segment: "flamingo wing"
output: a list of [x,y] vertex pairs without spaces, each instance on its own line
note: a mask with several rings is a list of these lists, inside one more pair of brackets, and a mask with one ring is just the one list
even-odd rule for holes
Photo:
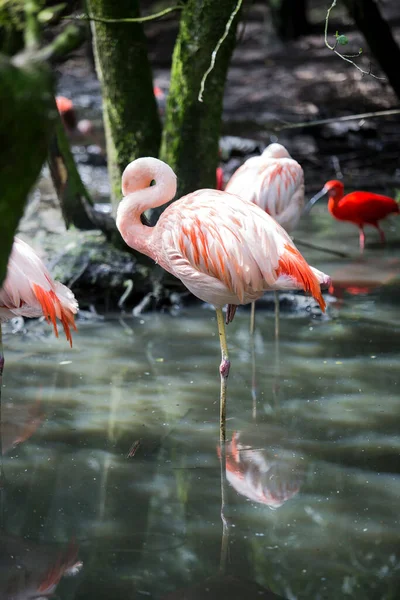
[[10,319],[15,315],[20,315],[28,317],[36,317],[44,315],[47,321],[53,323],[55,334],[58,335],[56,317],[61,320],[67,339],[72,344],[70,326],[75,330],[74,315],[78,310],[78,305],[72,292],[65,286],[59,282],[55,282],[41,260],[29,245],[18,238],[15,238],[7,269],[7,275],[2,288],[0,290],[0,322]]
[[256,202],[256,195],[255,184],[262,168],[262,160],[260,156],[256,157],[253,157],[247,160],[242,166],[237,169],[230,179],[225,189],[226,192],[236,195],[250,202]]
[[317,277],[297,250],[287,233],[270,217],[256,206],[234,195],[214,190],[199,190],[174,203],[165,211],[158,224],[161,236],[158,259],[161,265],[181,279],[194,294],[205,301],[218,305],[226,303],[241,304],[247,303],[261,296],[264,291],[270,289],[304,289],[311,292],[323,307],[323,302]]
[[279,159],[264,159],[264,167],[257,180],[256,195],[256,204],[275,219],[286,229],[293,229],[299,220],[304,203],[304,176],[302,167],[295,160],[288,158],[283,158]]

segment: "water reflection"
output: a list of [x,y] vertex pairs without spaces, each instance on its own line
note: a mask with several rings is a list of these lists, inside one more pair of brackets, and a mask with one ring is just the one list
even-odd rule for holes
[[227,479],[230,484],[238,493],[252,501],[261,503],[271,508],[279,508],[299,491],[304,474],[304,464],[300,464],[300,459],[293,458],[293,452],[286,454],[284,449],[271,443],[270,439],[266,442],[269,446],[265,448],[256,448],[249,444],[254,437],[248,434],[248,443],[242,440],[247,437],[239,432],[233,432],[232,441],[228,444],[226,454],[226,463]]
[[[61,577],[54,592],[62,600],[122,600],[218,597],[236,598],[280,597],[292,600],[335,600],[348,597],[363,600],[393,600],[398,594],[400,568],[398,502],[400,495],[399,379],[398,375],[400,315],[398,309],[399,276],[392,276],[378,287],[361,295],[344,294],[325,320],[309,311],[282,315],[279,356],[273,343],[273,311],[260,311],[253,348],[248,331],[248,311],[240,309],[228,332],[234,370],[228,396],[228,429],[230,442],[226,445],[226,483],[216,447],[218,436],[218,376],[215,365],[220,353],[213,314],[202,307],[183,309],[176,315],[145,314],[137,318],[108,315],[102,322],[81,321],[73,350],[61,345],[35,321],[13,333],[6,327],[7,361],[3,376],[2,403],[2,550],[8,540],[18,540],[40,564],[29,563],[20,571],[34,573],[35,595],[51,593],[40,586],[52,583],[51,573],[71,570],[81,560],[84,566],[76,577]],[[12,548],[1,554],[0,597],[6,599],[14,576],[11,554],[15,551],[21,565],[29,556]],[[381,250],[368,258],[378,272],[395,269],[392,256]],[[339,259],[326,265],[310,253],[308,259],[329,273],[344,268]],[[79,555],[73,556],[74,544],[79,545]],[[221,499],[226,526],[221,522]]]
[[33,403],[17,403],[13,401],[3,402],[1,408],[0,434],[1,450],[2,455],[6,453],[31,437],[42,422],[45,415],[39,398]]
[[216,576],[194,586],[193,587],[173,592],[164,597],[164,600],[221,600],[225,598],[231,600],[255,599],[259,598],[267,600],[279,600],[283,597],[278,596],[272,592],[261,587],[257,583],[236,577],[232,575],[226,576]]
[[76,543],[72,541],[64,547],[59,547],[62,545],[39,544],[21,537],[0,533],[0,597],[4,600],[23,600],[53,597],[56,588],[63,576],[68,575],[76,575],[83,564],[77,560],[78,550]]

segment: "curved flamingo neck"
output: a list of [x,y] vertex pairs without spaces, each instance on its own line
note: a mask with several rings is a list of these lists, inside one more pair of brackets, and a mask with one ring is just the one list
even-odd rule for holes
[[176,177],[172,169],[166,163],[151,157],[146,158],[140,158],[130,163],[126,168],[122,176],[122,191],[125,196],[118,206],[116,222],[122,237],[129,246],[151,257],[154,255],[151,240],[153,228],[142,224],[140,217],[147,209],[159,207],[171,200],[176,192]]

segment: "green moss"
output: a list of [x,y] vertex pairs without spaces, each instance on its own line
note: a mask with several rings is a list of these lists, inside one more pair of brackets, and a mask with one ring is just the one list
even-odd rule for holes
[[174,49],[170,92],[167,105],[167,115],[162,138],[161,157],[174,169],[178,176],[178,196],[202,187],[215,187],[215,171],[218,161],[218,144],[220,132],[223,96],[226,76],[234,46],[237,21],[236,17],[227,36],[218,53],[214,68],[208,76],[202,103],[198,98],[202,78],[209,66],[212,53],[218,41],[224,33],[227,22],[237,4],[237,0],[188,0],[182,13],[178,38]]
[[[152,72],[147,54],[146,38],[140,23],[112,23],[92,22],[92,27],[97,71],[103,89],[103,113],[106,138],[108,161],[113,203],[117,205],[121,198],[121,175],[128,162],[140,156],[158,156],[161,133],[161,126],[153,90]],[[137,0],[87,0],[88,10],[92,16],[117,19],[139,17],[139,5]]]

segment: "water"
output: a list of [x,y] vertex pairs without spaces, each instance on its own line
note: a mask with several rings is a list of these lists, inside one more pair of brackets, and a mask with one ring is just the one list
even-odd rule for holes
[[178,315],[146,314],[136,319],[128,315],[108,315],[103,319],[80,320],[72,351],[38,320],[12,336],[8,327],[4,336],[6,365],[3,376],[0,579],[0,597],[5,600],[55,596],[61,600],[197,598],[259,598],[266,587],[285,599],[393,599],[398,597],[400,559],[398,506],[400,494],[399,378],[398,374],[400,314],[398,308],[400,254],[396,244],[396,219],[387,222],[388,248],[380,249],[373,230],[367,240],[371,243],[362,259],[357,255],[357,231],[352,226],[333,222],[322,205],[300,229],[297,236],[350,254],[345,260],[313,250],[303,250],[315,265],[333,274],[338,284],[326,318],[311,310],[282,314],[279,353],[273,338],[272,312],[258,311],[254,349],[248,334],[249,310],[240,310],[228,329],[232,366],[229,382],[226,459],[227,473],[222,485],[218,442],[219,348],[215,315],[207,307],[183,308]]

